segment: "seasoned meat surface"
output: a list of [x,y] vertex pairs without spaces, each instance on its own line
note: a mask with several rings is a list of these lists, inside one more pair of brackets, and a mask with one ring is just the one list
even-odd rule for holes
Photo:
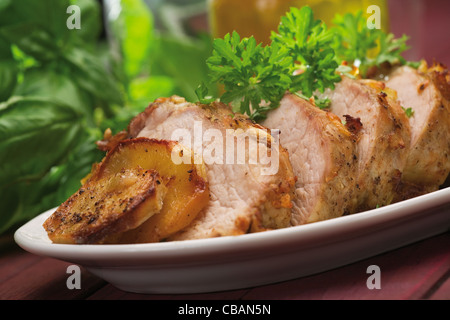
[[334,218],[346,214],[354,213],[356,208],[356,200],[355,189],[357,174],[356,166],[357,162],[355,136],[342,123],[338,117],[331,113],[322,110],[308,102],[292,94],[287,94],[281,102],[280,107],[270,112],[263,124],[270,128],[278,128],[281,132],[281,144],[288,150],[294,173],[297,177],[295,188],[296,196],[293,202],[293,213],[292,224],[296,225]]
[[243,115],[233,113],[228,106],[218,103],[207,105],[192,104],[179,97],[172,97],[157,100],[129,123],[128,131],[131,137],[145,137],[159,139],[175,140],[193,149],[196,154],[201,155],[206,167],[210,191],[210,203],[188,227],[167,240],[179,240],[243,234],[249,232],[290,226],[293,191],[295,179],[287,152],[281,145],[277,147],[276,139],[265,127],[255,124]]
[[411,149],[408,155],[406,165],[402,176],[403,188],[404,193],[400,200],[416,195],[437,190],[444,182],[450,171],[450,77],[446,68],[441,65],[436,65],[431,68],[422,70],[417,70],[408,66],[399,67],[390,73],[386,82],[387,86],[396,91],[401,105],[406,109],[411,108],[413,113],[409,120],[411,128]]
[[403,171],[405,167],[410,145],[410,127],[408,119],[397,101],[395,96],[386,89],[383,83],[372,80],[354,80],[344,76],[334,90],[327,92],[327,96],[331,100],[330,111],[334,113],[344,121],[348,120],[347,115],[354,119],[358,119],[361,123],[358,133],[357,141],[358,175],[356,188],[358,193],[358,211],[363,211],[392,203],[396,195]]

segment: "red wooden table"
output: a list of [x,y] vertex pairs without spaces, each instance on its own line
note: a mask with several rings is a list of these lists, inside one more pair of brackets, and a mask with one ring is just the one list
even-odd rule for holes
[[[125,300],[129,299],[160,300],[267,300],[450,300],[450,232],[442,234],[365,260],[322,273],[289,281],[247,289],[214,293],[179,295],[149,295],[129,293],[120,290],[91,274],[81,267],[81,289],[68,289],[66,282],[71,274],[67,272],[67,267],[72,264],[50,258],[37,256],[24,251],[9,239],[4,239],[0,254],[0,300],[52,300],[56,299],[67,300],[79,299],[100,300]],[[367,273],[367,268],[372,265],[380,267],[380,289],[369,289],[366,282],[372,273]]]

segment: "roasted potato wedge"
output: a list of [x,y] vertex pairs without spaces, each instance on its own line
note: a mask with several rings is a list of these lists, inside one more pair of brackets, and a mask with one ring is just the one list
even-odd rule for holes
[[[143,138],[121,140],[107,154],[100,164],[94,166],[89,177],[80,189],[65,202],[57,210],[44,224],[51,241],[58,243],[139,243],[159,241],[187,226],[209,202],[209,192],[205,168],[203,164],[197,164],[189,150],[176,142]],[[173,151],[180,155],[183,162],[178,164],[172,160]]]
[[102,163],[94,172],[92,177],[74,194],[66,201],[45,221],[44,226],[50,239],[56,243],[89,244],[103,242],[108,235],[126,231],[137,227],[154,214],[159,212],[162,208],[167,189],[158,173],[154,170],[144,169],[139,166],[107,168],[108,163]]
[[[209,189],[207,181],[206,169],[201,161],[195,159],[191,151],[174,141],[159,140],[144,138],[137,138],[121,141],[104,161],[104,166],[113,172],[125,166],[137,166],[147,169],[155,169],[161,176],[167,188],[167,192],[161,211],[147,220],[137,228],[129,231],[112,235],[105,240],[106,243],[144,243],[160,241],[188,226],[209,203]],[[184,160],[178,164],[172,157],[172,153],[182,156],[176,160]]]

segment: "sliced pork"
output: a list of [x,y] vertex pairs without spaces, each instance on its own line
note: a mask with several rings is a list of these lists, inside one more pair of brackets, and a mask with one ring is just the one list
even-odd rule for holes
[[280,138],[281,144],[288,150],[294,173],[297,177],[295,188],[295,197],[293,203],[293,225],[308,223],[334,218],[355,212],[356,199],[355,195],[356,173],[356,160],[354,136],[342,123],[338,117],[328,112],[322,110],[308,102],[294,95],[288,94],[282,99],[279,108],[269,112],[268,116],[263,125],[270,128],[277,128],[281,130]]
[[344,121],[357,119],[361,124],[357,134],[358,177],[357,182],[358,212],[390,204],[394,201],[406,162],[410,146],[410,127],[408,119],[395,97],[390,96],[383,83],[372,80],[356,80],[345,77],[337,84],[335,89],[326,93],[331,102],[330,111],[334,113]]
[[167,240],[179,240],[205,238],[220,236],[235,235],[261,230],[287,227],[291,225],[291,210],[295,179],[287,151],[277,143],[278,138],[265,127],[255,124],[243,115],[232,113],[229,107],[223,104],[202,105],[189,103],[179,96],[157,100],[129,123],[128,132],[131,137],[145,137],[158,139],[175,140],[192,149],[202,158],[206,166],[210,192],[210,202],[189,227],[172,236]]
[[437,64],[429,69],[425,66],[418,70],[408,66],[402,66],[397,68],[388,75],[387,86],[397,92],[398,98],[403,108],[407,109],[411,108],[413,112],[409,120],[411,128],[411,149],[408,155],[406,165],[402,177],[403,186],[400,200],[436,190],[443,184],[450,171],[450,77],[447,69],[442,65]]

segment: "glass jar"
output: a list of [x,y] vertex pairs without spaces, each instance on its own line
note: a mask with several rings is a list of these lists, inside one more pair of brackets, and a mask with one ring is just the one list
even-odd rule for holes
[[235,30],[243,37],[248,37],[253,35],[257,41],[266,44],[270,43],[270,34],[272,30],[276,31],[281,17],[288,11],[290,7],[301,7],[308,4],[314,11],[315,18],[323,20],[328,26],[332,24],[332,20],[336,13],[343,14],[350,12],[355,13],[361,9],[367,18],[372,14],[367,12],[368,6],[377,5],[380,9],[381,28],[385,31],[389,31],[389,18],[387,0],[269,0],[208,0],[209,10],[209,16],[211,32],[214,37],[222,37],[226,34]]

